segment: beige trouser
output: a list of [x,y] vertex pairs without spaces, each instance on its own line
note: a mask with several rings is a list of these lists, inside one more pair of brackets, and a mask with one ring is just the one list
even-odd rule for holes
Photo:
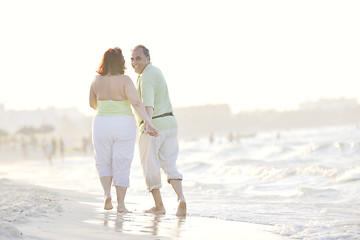
[[176,165],[176,161],[178,156],[179,150],[177,135],[178,129],[176,128],[172,129],[161,131],[158,137],[153,137],[145,133],[142,133],[139,138],[139,143],[140,157],[144,175],[146,180],[147,187],[149,191],[160,188],[162,186],[161,181],[161,176],[160,169],[161,167],[167,176],[168,183],[171,180],[182,180],[182,174],[178,172]]

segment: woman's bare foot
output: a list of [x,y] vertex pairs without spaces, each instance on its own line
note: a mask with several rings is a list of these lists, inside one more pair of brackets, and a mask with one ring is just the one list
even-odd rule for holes
[[186,206],[186,202],[184,201],[180,201],[178,207],[178,209],[176,215],[177,216],[181,217],[186,216],[186,210],[187,212]]
[[121,214],[125,213],[129,213],[133,212],[129,210],[124,207],[122,207],[118,206],[117,208],[117,212],[119,213],[123,213]]
[[160,207],[156,208],[158,207],[153,207],[147,210],[144,210],[145,213],[162,214],[166,214],[166,211],[164,207]]
[[106,197],[105,202],[104,208],[105,210],[109,210],[113,209],[113,206],[111,201],[111,197]]

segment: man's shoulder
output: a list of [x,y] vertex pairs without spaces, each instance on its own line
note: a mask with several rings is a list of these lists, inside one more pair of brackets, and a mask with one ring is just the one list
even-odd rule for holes
[[162,75],[162,73],[160,69],[160,68],[157,67],[151,64],[150,64],[146,70],[145,74],[147,73],[149,74]]
[[160,68],[156,66],[152,65],[151,64],[152,68],[150,68],[154,71],[156,71],[161,72]]

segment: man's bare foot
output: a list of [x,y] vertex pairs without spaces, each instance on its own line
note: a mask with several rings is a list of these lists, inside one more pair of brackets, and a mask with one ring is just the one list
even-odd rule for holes
[[106,197],[105,202],[104,208],[105,210],[109,210],[113,209],[113,206],[111,201],[111,197]]
[[117,210],[117,212],[120,213],[124,214],[126,213],[130,213],[133,212],[123,207],[119,207],[118,205]]
[[186,202],[184,201],[180,201],[179,204],[178,209],[176,215],[177,216],[181,217],[186,216],[186,210],[187,212],[186,206]]
[[166,212],[165,208],[163,207],[158,207],[160,208],[154,207],[151,208],[147,210],[144,210],[145,213],[161,214],[165,214]]

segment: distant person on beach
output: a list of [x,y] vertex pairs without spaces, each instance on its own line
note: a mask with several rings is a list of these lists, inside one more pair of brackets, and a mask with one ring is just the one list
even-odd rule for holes
[[65,151],[64,146],[64,142],[62,138],[60,138],[59,141],[59,146],[60,154],[62,161],[64,158],[64,149]]
[[145,211],[146,213],[165,214],[166,211],[162,201],[160,190],[161,186],[161,176],[160,169],[161,167],[167,176],[168,183],[171,184],[177,195],[179,203],[176,216],[186,216],[186,203],[182,186],[182,174],[177,170],[176,163],[179,151],[178,141],[177,137],[178,131],[178,127],[176,119],[173,114],[173,111],[168,92],[167,84],[161,71],[150,62],[150,56],[149,51],[144,45],[138,45],[132,51],[131,62],[135,72],[139,74],[137,81],[137,90],[139,95],[145,106],[148,115],[153,119],[153,123],[159,131],[159,137],[155,138],[144,133],[144,124],[142,120],[142,116],[137,116],[138,123],[140,127],[139,147],[141,162],[146,181],[147,187],[152,194],[155,203],[155,207]]
[[126,191],[129,186],[129,178],[131,163],[133,158],[136,135],[136,123],[130,105],[131,104],[137,112],[145,121],[146,133],[156,136],[158,132],[151,122],[151,119],[147,114],[143,104],[138,95],[135,87],[130,77],[124,74],[126,68],[124,57],[120,48],[109,48],[104,54],[101,63],[97,72],[99,75],[95,76],[90,88],[89,102],[91,107],[98,111],[93,121],[93,141],[96,166],[104,192],[105,198],[105,203],[104,207],[107,211],[113,208],[111,200],[111,182],[115,186],[116,190],[118,206],[116,210],[120,213],[130,212],[126,208],[124,202]]
[[57,149],[57,145],[56,140],[54,137],[51,141],[51,143],[53,151],[52,155],[55,155]]
[[27,148],[27,143],[25,139],[23,138],[21,138],[21,143],[22,155],[24,159],[27,158],[28,154],[26,153],[28,153]]
[[47,140],[44,140],[43,145],[43,150],[45,155],[48,159],[50,164],[52,164],[52,159],[54,152],[53,146],[51,142]]
[[214,141],[214,135],[211,131],[209,138],[209,142],[212,144]]
[[228,136],[228,140],[229,142],[233,142],[234,137],[233,136],[232,132],[230,132]]

